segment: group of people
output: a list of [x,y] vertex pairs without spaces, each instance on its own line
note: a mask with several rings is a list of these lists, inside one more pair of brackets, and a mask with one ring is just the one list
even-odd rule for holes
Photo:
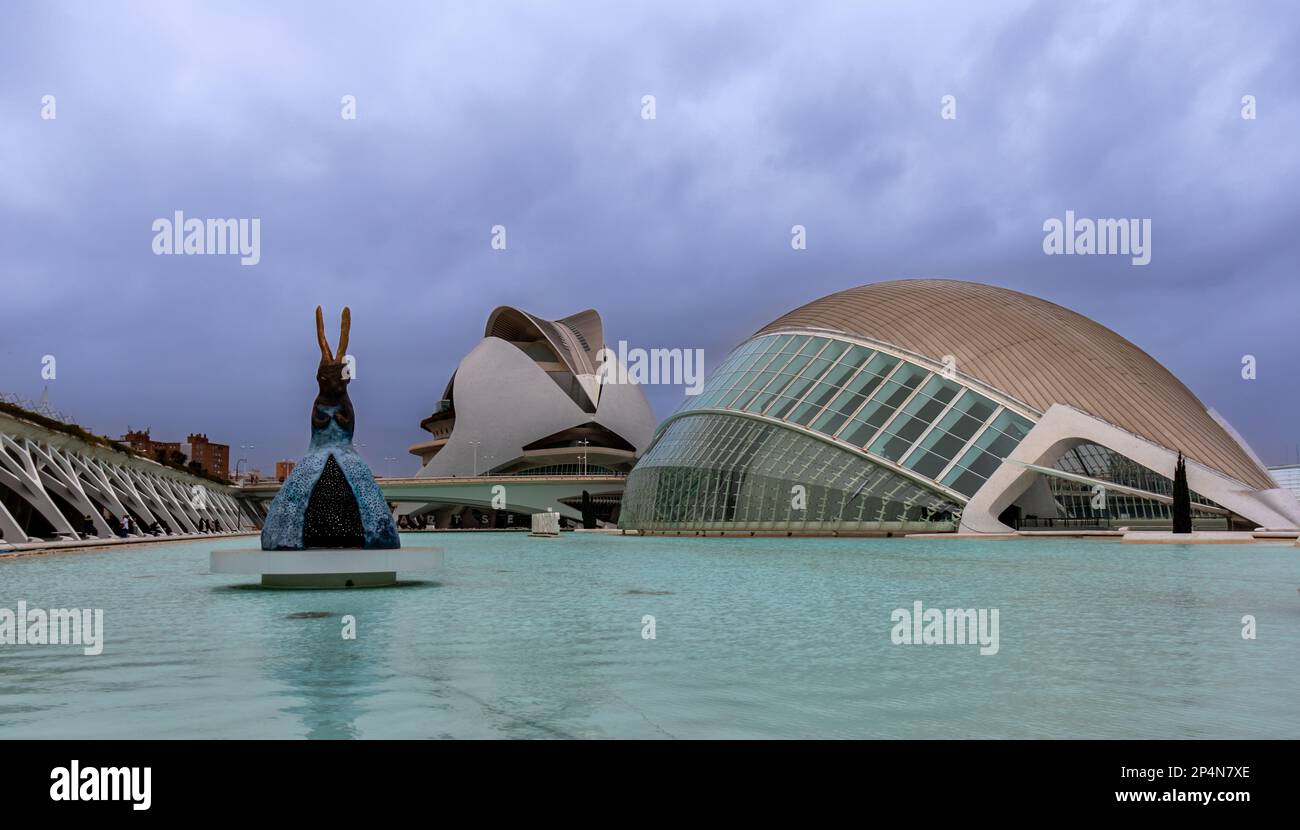
[[[147,534],[156,536],[166,532],[162,525],[156,520],[143,527],[129,514],[124,514],[118,518],[105,509],[102,515],[104,521],[112,533],[120,537]],[[99,535],[91,515],[84,515],[79,530],[82,535]]]
[[[147,535],[158,536],[171,531],[156,520],[143,527],[129,513],[116,517],[106,509],[102,512],[102,518],[112,533],[123,538],[135,535]],[[204,533],[221,533],[222,529],[219,520],[210,520],[206,518],[200,518],[197,524],[198,531]],[[79,531],[82,535],[97,536],[98,532],[94,521],[90,515],[84,515]]]

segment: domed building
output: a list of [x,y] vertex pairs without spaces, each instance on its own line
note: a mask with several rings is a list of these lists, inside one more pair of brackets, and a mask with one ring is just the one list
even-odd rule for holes
[[[612,350],[606,350],[602,319],[595,310],[587,310],[552,322],[512,307],[501,306],[488,315],[483,338],[459,363],[433,412],[419,424],[432,436],[408,449],[422,460],[418,478],[499,476],[559,478],[569,476],[621,476],[628,473],[653,436],[656,419],[642,390],[635,384],[601,383],[601,358],[618,361]],[[574,484],[569,495],[545,506],[572,520],[584,490],[597,502],[597,513],[605,520],[616,519],[623,486],[621,480],[615,485]],[[438,526],[447,526],[452,514],[461,512],[470,505],[430,503],[414,512],[435,513]],[[517,509],[519,513],[538,512],[541,503]],[[488,499],[472,508],[486,514]]]
[[703,390],[664,422],[627,482],[620,525],[645,531],[900,532],[958,529],[970,533],[1002,533],[1018,527],[1168,526],[1176,456],[1183,453],[1198,528],[1300,527],[1300,504],[1282,489],[1236,433],[1158,362],[1118,334],[1068,309],[1019,292],[977,283],[943,280],[906,280],[865,285],[823,297],[778,318],[740,345],[717,368]]

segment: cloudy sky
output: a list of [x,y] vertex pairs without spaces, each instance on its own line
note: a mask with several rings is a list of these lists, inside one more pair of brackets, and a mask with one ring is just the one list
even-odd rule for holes
[[[381,475],[415,471],[407,450],[459,359],[477,342],[490,309],[510,303],[551,319],[595,306],[610,338],[638,346],[703,347],[710,367],[745,336],[796,305],[855,284],[907,277],[971,278],[1058,301],[1113,328],[1150,352],[1235,425],[1269,464],[1295,460],[1300,433],[1300,287],[1295,270],[1300,252],[1300,15],[1290,3],[1001,3],[662,3],[5,3],[0,28],[0,391],[37,399],[47,384],[52,404],[99,433],[149,426],[160,440],[203,430],[261,468],[305,450],[317,359],[312,310],[352,306],[358,443]],[[1045,256],[1042,222],[1069,209],[1081,216],[1151,218],[1153,262],[1137,268],[1125,257]],[[248,268],[231,256],[154,256],[152,222],[178,209],[193,217],[260,217],[261,263]],[[678,404],[680,389],[653,388],[650,399],[661,417]],[[791,249],[793,224],[807,227],[807,250]],[[507,250],[490,248],[495,224],[507,226]],[[1258,379],[1240,378],[1245,354],[1257,357]],[[57,379],[41,379],[42,356],[57,357]],[[957,119],[941,118],[942,96],[956,96]],[[356,120],[341,118],[342,96],[356,96]],[[1256,97],[1257,119],[1243,120],[1241,97]],[[642,119],[642,96],[655,95],[656,119]],[[41,118],[44,95],[54,95],[56,118]]]

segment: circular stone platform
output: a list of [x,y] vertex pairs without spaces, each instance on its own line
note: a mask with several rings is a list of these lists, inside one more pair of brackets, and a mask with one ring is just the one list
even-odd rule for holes
[[316,549],[281,551],[266,551],[259,549],[231,549],[210,551],[210,569],[212,573],[243,574],[261,574],[263,586],[274,587],[324,588],[345,587],[375,587],[395,584],[398,571],[429,571],[442,565],[443,550],[433,547],[407,548],[398,549]]

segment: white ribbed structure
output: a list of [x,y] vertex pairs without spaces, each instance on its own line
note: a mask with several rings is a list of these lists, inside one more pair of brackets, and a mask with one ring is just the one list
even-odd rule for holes
[[[157,521],[175,534],[197,534],[201,519],[219,523],[224,531],[253,528],[252,522],[224,486],[162,465],[153,461],[89,443],[79,439],[0,412],[0,485],[27,503],[52,526],[56,535],[69,540],[81,540],[91,535],[80,531],[85,515],[94,523],[96,538],[115,538],[117,528],[110,528],[102,514],[107,509],[115,518],[131,512],[146,525]],[[0,503],[0,532],[6,544],[17,545],[39,541],[29,537],[10,510]]]

